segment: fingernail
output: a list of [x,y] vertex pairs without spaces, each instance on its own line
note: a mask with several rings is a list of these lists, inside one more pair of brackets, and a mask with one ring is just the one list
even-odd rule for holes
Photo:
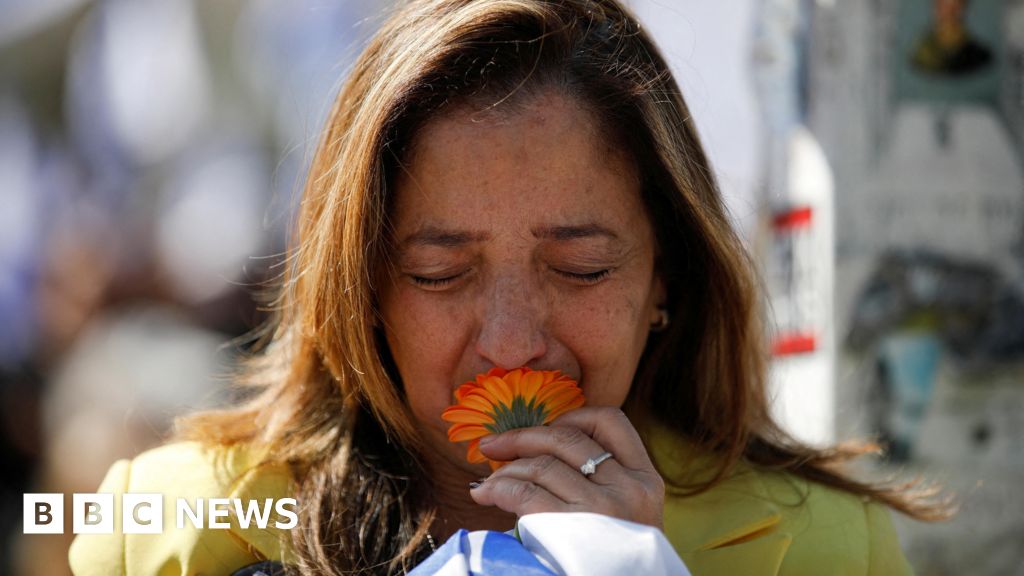
[[485,478],[481,478],[478,480],[470,482],[469,485],[470,489],[475,489],[482,485],[487,479],[486,476]]
[[490,443],[495,439],[495,435],[489,435],[481,438],[479,442],[480,447],[481,446],[486,445]]

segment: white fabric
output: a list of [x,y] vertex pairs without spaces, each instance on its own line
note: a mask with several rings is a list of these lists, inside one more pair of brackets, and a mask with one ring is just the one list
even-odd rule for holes
[[615,576],[639,574],[647,576],[691,576],[689,572],[661,532],[652,527],[591,513],[545,513],[525,516],[517,524],[518,537],[513,533],[459,530],[431,556],[411,572],[410,576]]
[[451,556],[445,564],[438,570],[434,572],[434,576],[469,576],[470,573],[466,556],[457,555],[455,556]]
[[642,574],[648,576],[690,576],[690,573],[661,531],[652,527],[593,513],[538,513],[519,518],[518,533],[524,547],[555,571],[566,576],[619,576],[625,574]]
[[487,533],[486,531],[476,531],[469,534],[468,540],[470,549],[469,560],[469,569],[472,574],[480,573],[484,571],[483,564],[483,555],[484,543]]

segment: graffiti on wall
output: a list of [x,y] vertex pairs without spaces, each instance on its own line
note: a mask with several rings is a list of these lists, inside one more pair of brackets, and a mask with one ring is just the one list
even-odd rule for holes
[[875,374],[868,395],[868,408],[872,424],[892,461],[912,460],[922,422],[928,412],[940,359],[956,366],[964,382],[970,381],[972,376],[987,373],[1024,360],[1024,285],[991,263],[922,250],[895,250],[882,254],[856,302],[846,340],[847,348],[874,358]]

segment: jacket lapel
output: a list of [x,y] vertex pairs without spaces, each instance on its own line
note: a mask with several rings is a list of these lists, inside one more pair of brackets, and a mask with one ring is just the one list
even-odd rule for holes
[[[741,574],[755,576],[773,576],[777,574],[791,542],[791,535],[779,529],[782,517],[779,507],[770,497],[758,473],[742,463],[728,478],[709,490],[696,495],[667,495],[664,512],[665,535],[693,574]],[[650,452],[664,474],[692,483],[709,479],[714,471],[715,460],[707,454],[702,454],[690,443],[673,437],[663,429],[657,429],[653,435],[647,436]]]
[[753,472],[742,472],[703,494],[686,497],[671,496],[667,498],[664,519],[666,535],[680,556],[694,574],[742,574],[756,576],[773,576],[777,574],[791,541],[791,535],[778,529],[782,518],[778,507],[766,498],[760,481]]

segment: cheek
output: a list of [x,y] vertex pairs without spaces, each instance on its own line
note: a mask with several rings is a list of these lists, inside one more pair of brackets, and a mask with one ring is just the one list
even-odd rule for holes
[[465,307],[445,303],[413,288],[395,287],[382,301],[388,344],[404,385],[410,406],[419,418],[434,420],[449,405],[453,384],[450,379],[465,347],[465,332],[460,326],[466,326]]
[[636,366],[646,340],[647,332],[643,290],[609,286],[608,290],[592,292],[579,298],[565,299],[555,309],[552,326],[557,338],[566,345],[579,363],[581,370],[581,381],[589,404],[620,406],[628,392]]
[[599,288],[587,290],[560,299],[551,311],[562,327],[574,327],[579,338],[589,340],[595,351],[615,348],[635,338],[636,326],[642,322],[642,311],[646,294],[642,287],[624,282]]

